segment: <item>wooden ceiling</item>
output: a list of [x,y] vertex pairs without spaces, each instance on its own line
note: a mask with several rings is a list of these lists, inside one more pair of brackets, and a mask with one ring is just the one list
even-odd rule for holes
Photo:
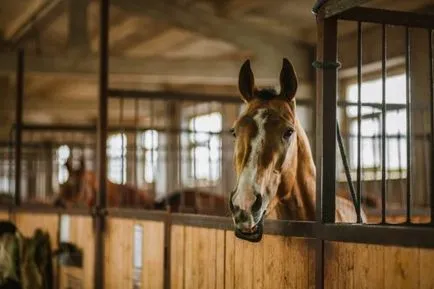
[[[174,90],[237,95],[236,86],[239,66],[247,58],[252,58],[258,84],[276,86],[282,56],[289,57],[294,63],[302,84],[301,97],[313,97],[313,75],[310,65],[314,55],[316,25],[311,10],[314,1],[298,0],[143,0],[111,0],[110,25],[110,86],[155,90]],[[25,107],[25,121],[52,123],[61,122],[86,123],[93,122],[96,118],[98,46],[99,24],[99,1],[89,0],[19,0],[21,1],[0,1],[0,85],[0,89],[5,95],[0,112],[2,123],[9,125],[13,122],[14,84],[15,61],[13,52],[16,47],[23,46],[26,50]],[[365,5],[402,10],[416,10],[431,4],[432,0],[374,0]],[[353,33],[353,28],[342,29],[343,34]]]

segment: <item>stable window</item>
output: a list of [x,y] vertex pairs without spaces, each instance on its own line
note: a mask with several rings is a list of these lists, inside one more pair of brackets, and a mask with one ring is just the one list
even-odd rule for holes
[[62,145],[56,150],[57,166],[57,180],[59,184],[64,184],[68,179],[69,175],[68,170],[65,165],[71,153],[71,152],[70,148],[66,145]]
[[137,168],[141,179],[150,184],[155,182],[157,166],[159,157],[158,153],[159,139],[158,141],[159,135],[158,131],[154,130],[147,130],[138,135],[137,143],[138,141],[138,147],[137,156],[139,160]]
[[189,120],[189,152],[190,156],[189,169],[189,176],[192,181],[199,185],[207,185],[211,183],[214,183],[220,179],[220,165],[222,121],[222,113],[215,112],[196,116]]
[[[388,77],[386,81],[386,170],[386,176],[388,179],[404,177],[407,166],[406,149],[406,139],[407,135],[406,124],[406,83],[405,74]],[[382,124],[382,78],[364,82],[363,81],[361,89],[361,99],[362,103],[361,112],[361,164],[365,177],[371,179],[381,179],[381,163],[382,155],[381,146]],[[357,136],[358,132],[357,113],[358,88],[357,83],[347,86],[347,101],[353,105],[347,106],[346,110],[349,132],[348,136],[351,168],[354,174],[357,169]]]
[[109,180],[115,183],[120,184],[124,184],[126,181],[126,164],[127,144],[127,140],[125,134],[118,133],[109,137],[107,143],[108,170],[108,176]]

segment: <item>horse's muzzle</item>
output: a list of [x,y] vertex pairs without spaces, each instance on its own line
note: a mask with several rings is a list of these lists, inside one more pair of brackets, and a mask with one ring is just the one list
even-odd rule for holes
[[264,217],[265,213],[264,213],[261,218],[259,222],[257,223],[256,228],[253,232],[243,232],[240,230],[236,228],[235,229],[235,235],[237,238],[251,242],[260,242],[262,239],[263,233],[263,229]]

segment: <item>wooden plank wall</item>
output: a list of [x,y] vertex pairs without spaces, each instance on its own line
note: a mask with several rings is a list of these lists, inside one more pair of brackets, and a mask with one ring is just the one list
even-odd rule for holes
[[21,233],[25,236],[33,236],[35,229],[39,228],[48,232],[50,236],[50,240],[52,248],[57,248],[58,241],[59,221],[59,215],[47,213],[48,214],[38,213],[30,213],[27,212],[23,213],[16,213],[12,214],[12,219],[18,228]]
[[134,220],[135,219],[108,218],[108,226],[105,237],[105,289],[129,288],[133,288],[133,251],[134,225],[141,225],[143,229],[142,265],[141,282],[141,289],[163,289],[164,271],[164,232],[165,228],[163,222]]
[[290,288],[299,289],[314,288],[314,251],[310,241],[306,239],[266,235],[260,243],[250,243],[235,238],[233,231],[228,231],[213,229],[184,226],[173,226],[171,240],[171,289],[204,288],[218,289],[223,288],[227,289],[262,288]]
[[390,246],[336,242],[325,242],[325,288],[334,289],[338,288],[353,289],[375,288],[382,289],[397,289],[401,288],[422,289],[430,289],[434,288],[434,249],[429,249],[409,248]]
[[2,211],[4,210],[0,211],[0,220],[9,220],[9,212],[7,211]]
[[87,289],[88,288],[93,288],[94,276],[94,238],[92,217],[88,216],[71,215],[69,225],[69,242],[73,243],[81,249],[83,250],[83,267],[79,268],[60,266],[60,289],[68,289],[75,284],[70,282],[76,282],[81,283],[81,288]]

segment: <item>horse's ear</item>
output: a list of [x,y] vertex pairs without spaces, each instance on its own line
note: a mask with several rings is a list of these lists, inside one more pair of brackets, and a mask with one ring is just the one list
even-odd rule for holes
[[282,69],[280,75],[280,82],[281,90],[280,94],[281,96],[289,101],[293,100],[294,97],[296,93],[298,84],[297,77],[293,66],[289,60],[285,58],[283,60]]
[[239,75],[239,90],[242,96],[242,99],[246,102],[248,102],[253,99],[254,93],[254,86],[255,88],[254,80],[254,76],[250,66],[250,60],[246,60],[243,64],[240,70]]

